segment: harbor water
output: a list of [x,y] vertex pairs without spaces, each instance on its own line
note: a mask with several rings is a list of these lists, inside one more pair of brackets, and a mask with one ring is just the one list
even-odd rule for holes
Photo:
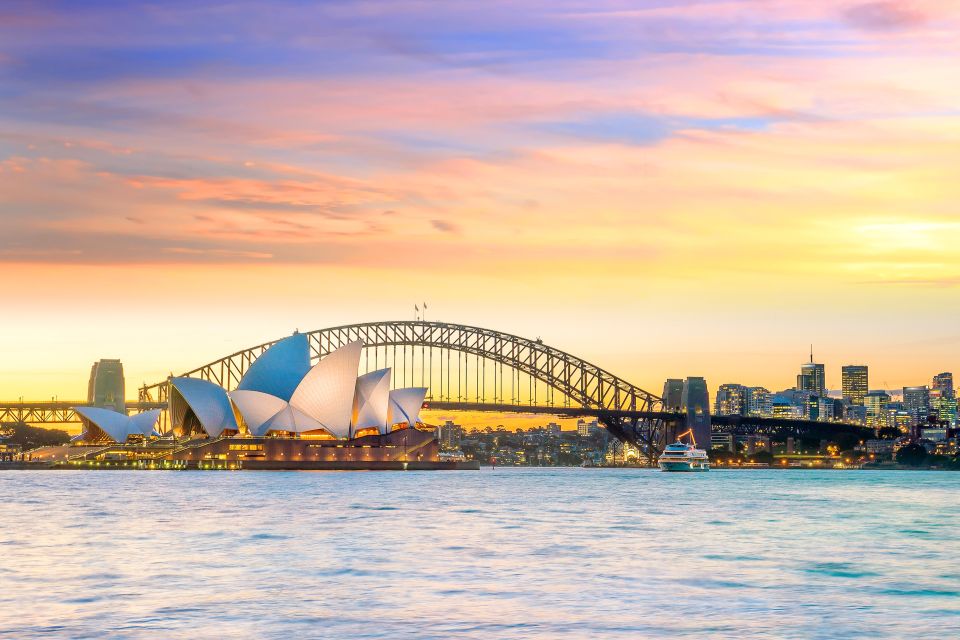
[[476,472],[260,472],[0,471],[0,637],[325,638],[881,638],[960,637],[960,473],[939,472],[763,470],[678,474],[626,469],[484,469]]

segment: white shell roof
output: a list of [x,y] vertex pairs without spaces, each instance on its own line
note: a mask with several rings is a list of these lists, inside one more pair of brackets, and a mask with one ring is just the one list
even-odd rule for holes
[[413,427],[420,420],[419,413],[427,393],[428,389],[424,387],[413,387],[393,390],[389,394],[389,406],[388,425],[392,426],[395,424],[404,422]]
[[260,427],[261,435],[274,431],[285,431],[299,433],[310,431],[321,430],[330,431],[326,426],[320,423],[313,418],[292,405],[286,404],[287,405]]
[[318,362],[306,375],[297,387],[290,400],[290,404],[311,417],[338,438],[348,438],[351,424],[353,401],[363,342],[356,341],[347,344],[334,351]]
[[380,433],[386,433],[387,427],[391,373],[391,369],[382,369],[358,377],[356,381],[352,421],[354,434],[360,429],[376,427]]
[[129,419],[136,433],[141,433],[146,437],[160,434],[154,429],[161,413],[161,409],[154,409],[130,416]]
[[79,406],[73,408],[76,413],[81,416],[86,425],[85,437],[93,438],[98,430],[117,443],[124,443],[130,435],[139,434],[149,437],[156,434],[154,427],[161,412],[159,409],[149,411],[131,416],[108,409],[96,407]]
[[100,431],[118,444],[125,442],[130,432],[130,420],[127,415],[108,409],[96,407],[73,407],[74,411],[88,422],[85,433],[87,438],[95,440],[96,430]]
[[243,418],[251,434],[257,436],[264,435],[265,431],[262,430],[262,426],[279,412],[288,406],[287,402],[281,398],[260,391],[244,390],[237,390],[228,394]]
[[307,335],[299,333],[279,341],[270,347],[253,362],[237,386],[237,390],[262,392],[289,401],[295,390],[310,369],[309,341]]
[[[225,390],[221,387],[211,382],[198,378],[181,377],[171,379],[171,384],[193,411],[209,436],[214,438],[219,436],[225,430],[239,430],[230,401]],[[171,405],[175,399],[171,397]]]

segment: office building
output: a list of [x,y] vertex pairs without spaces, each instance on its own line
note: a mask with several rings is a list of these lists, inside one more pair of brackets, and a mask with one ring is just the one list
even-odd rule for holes
[[800,374],[797,377],[797,390],[813,393],[818,396],[826,396],[825,368],[823,364],[814,362],[813,352],[811,346],[810,361],[802,365]]
[[925,423],[930,413],[930,389],[926,386],[903,387],[903,404],[904,410],[912,416],[913,424],[917,425]]
[[943,372],[933,376],[931,388],[933,390],[938,390],[943,398],[954,399],[956,398],[953,381],[953,375],[949,372]]
[[773,397],[769,390],[763,387],[748,387],[746,391],[746,414],[750,416],[761,417],[767,417],[771,415],[772,411],[772,401]]
[[720,385],[716,394],[714,415],[746,415],[747,403],[747,389],[744,385],[729,383]]
[[883,390],[874,390],[867,393],[864,398],[864,405],[866,409],[866,425],[877,430],[886,426],[885,418],[887,406],[891,401],[891,396]]
[[868,390],[868,367],[865,365],[848,365],[842,367],[842,389],[843,399],[847,401],[850,405],[863,406],[864,398]]

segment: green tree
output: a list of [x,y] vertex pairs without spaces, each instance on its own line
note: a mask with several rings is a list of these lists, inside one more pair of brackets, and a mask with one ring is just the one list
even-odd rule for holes
[[927,457],[926,449],[921,445],[917,443],[911,443],[900,448],[896,454],[896,461],[898,464],[917,467],[921,465]]
[[772,464],[774,459],[773,453],[764,450],[755,453],[750,457],[752,462],[764,464]]
[[57,429],[49,429],[37,427],[22,423],[0,425],[0,437],[9,445],[19,445],[24,451],[43,446],[53,446],[66,444],[70,439],[69,434],[65,431]]

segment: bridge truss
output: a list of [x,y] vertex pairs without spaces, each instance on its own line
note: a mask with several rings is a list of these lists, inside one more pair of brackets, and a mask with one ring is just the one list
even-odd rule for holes
[[[77,423],[81,421],[72,407],[85,406],[86,402],[55,401],[41,402],[29,402],[22,402],[0,403],[0,424],[58,424]],[[157,408],[165,409],[167,405],[155,402],[135,403],[127,402],[125,407],[128,413],[135,412],[135,413]]]
[[[393,368],[393,387],[420,386],[428,388],[428,406],[479,411],[478,407],[495,407],[503,411],[555,413],[562,415],[595,416],[617,438],[635,445],[652,460],[656,458],[668,433],[682,419],[680,415],[664,412],[660,398],[587,361],[533,339],[477,327],[439,322],[417,321],[388,321],[332,327],[307,333],[313,362],[351,341],[363,341],[361,368],[368,371],[389,367]],[[182,374],[211,381],[229,390],[234,389],[254,360],[276,341],[272,341],[238,352]],[[169,383],[165,381],[140,388],[139,404],[167,403]]]

